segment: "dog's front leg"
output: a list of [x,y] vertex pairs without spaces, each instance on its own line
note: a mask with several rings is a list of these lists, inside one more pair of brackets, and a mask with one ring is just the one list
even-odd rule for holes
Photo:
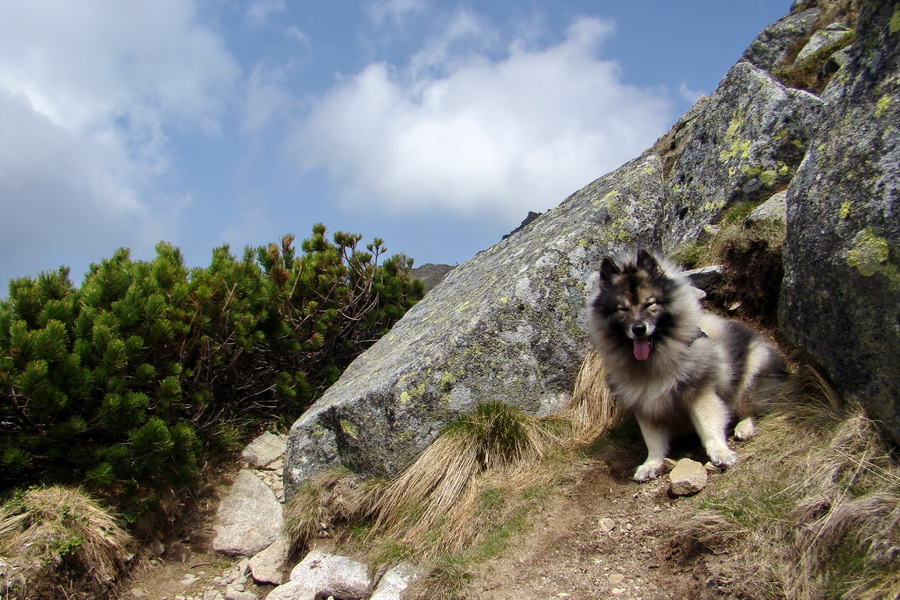
[[729,418],[729,413],[724,403],[714,391],[708,390],[692,405],[689,412],[692,423],[712,463],[717,466],[726,468],[734,465],[737,460],[737,454],[728,448],[726,438],[726,428]]
[[663,467],[663,462],[667,455],[669,447],[669,430],[636,414],[648,452],[647,460],[638,467],[633,476],[634,481],[643,482],[658,477]]

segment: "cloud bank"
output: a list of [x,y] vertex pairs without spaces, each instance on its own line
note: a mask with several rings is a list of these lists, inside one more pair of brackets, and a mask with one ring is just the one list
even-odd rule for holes
[[112,3],[101,0],[40,0],[0,3],[3,34],[0,38],[0,179],[0,201],[4,218],[0,221],[0,253],[4,258],[4,273],[26,276],[59,265],[47,262],[77,252],[96,260],[122,245],[145,251],[152,247],[189,199],[184,193],[159,191],[159,178],[169,171],[173,157],[167,133],[198,131],[216,136],[226,109],[225,101],[241,72],[219,37],[197,24],[193,4],[186,0],[159,0],[137,3]]
[[375,202],[396,213],[439,209],[472,216],[484,215],[513,222],[531,210],[543,210],[558,204],[565,196],[645,150],[672,122],[672,108],[663,91],[643,89],[625,83],[615,62],[597,57],[604,40],[614,32],[611,22],[583,17],[573,21],[562,41],[544,48],[530,49],[522,42],[512,41],[498,59],[487,53],[494,33],[473,15],[463,12],[449,22],[443,34],[435,37],[401,67],[379,61],[342,80],[315,102],[304,124],[296,132],[288,148],[304,169],[326,171],[347,208]]

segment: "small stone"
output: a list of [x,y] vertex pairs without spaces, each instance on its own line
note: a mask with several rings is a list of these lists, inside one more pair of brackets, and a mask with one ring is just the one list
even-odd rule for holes
[[601,531],[608,533],[612,531],[616,526],[615,520],[607,517],[599,519],[598,524]]
[[614,573],[608,576],[610,584],[615,585],[621,584],[624,581],[625,577],[622,573]]
[[706,486],[707,480],[707,474],[706,470],[700,462],[685,458],[678,461],[669,475],[671,492],[676,495],[687,495],[694,494],[702,490]]
[[130,590],[130,594],[135,598],[143,598],[147,596],[147,592],[141,588],[134,588]]

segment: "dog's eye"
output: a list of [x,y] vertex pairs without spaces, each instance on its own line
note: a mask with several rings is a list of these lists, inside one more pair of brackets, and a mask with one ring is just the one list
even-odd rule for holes
[[653,307],[657,305],[657,303],[655,300],[651,300],[647,302],[646,302],[644,306],[644,307],[648,309]]
[[628,308],[624,306],[618,306],[617,309],[617,311],[622,312],[627,312],[628,310]]

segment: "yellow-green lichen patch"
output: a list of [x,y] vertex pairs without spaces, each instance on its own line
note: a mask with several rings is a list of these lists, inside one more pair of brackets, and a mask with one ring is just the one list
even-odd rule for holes
[[402,391],[399,397],[401,404],[405,404],[409,402],[411,398],[409,393],[406,391]]
[[850,214],[852,204],[849,200],[845,200],[841,205],[839,215],[841,219],[846,219]]
[[891,95],[884,95],[877,101],[874,115],[876,118],[880,118],[886,109],[887,110],[889,108],[892,101]]
[[440,378],[440,383],[442,387],[451,386],[456,381],[456,377],[453,373],[448,371],[443,371]]
[[744,115],[743,112],[734,117],[730,122],[726,131],[725,138],[723,144],[726,147],[720,151],[719,156],[720,161],[727,161],[736,158],[743,159],[749,156],[751,141],[742,139],[738,132],[744,127]]
[[341,419],[340,424],[341,430],[346,434],[355,440],[359,440],[359,431],[357,427],[351,422],[345,419]]
[[760,173],[758,177],[763,184],[770,186],[776,181],[777,173],[773,170],[765,170]]
[[900,31],[900,3],[894,3],[894,11],[892,16],[889,22],[889,30],[892,35]]
[[733,139],[727,148],[720,151],[719,158],[722,162],[735,158],[746,158],[749,154],[751,141],[747,140]]
[[870,277],[879,273],[887,278],[892,289],[900,289],[900,272],[897,267],[889,262],[889,254],[890,246],[887,240],[876,235],[871,229],[867,228],[861,232],[860,238],[848,252],[847,263],[857,269],[863,276]]
[[717,212],[721,210],[725,207],[726,203],[725,199],[722,198],[717,200],[709,200],[703,203],[702,207],[704,211],[711,212]]

